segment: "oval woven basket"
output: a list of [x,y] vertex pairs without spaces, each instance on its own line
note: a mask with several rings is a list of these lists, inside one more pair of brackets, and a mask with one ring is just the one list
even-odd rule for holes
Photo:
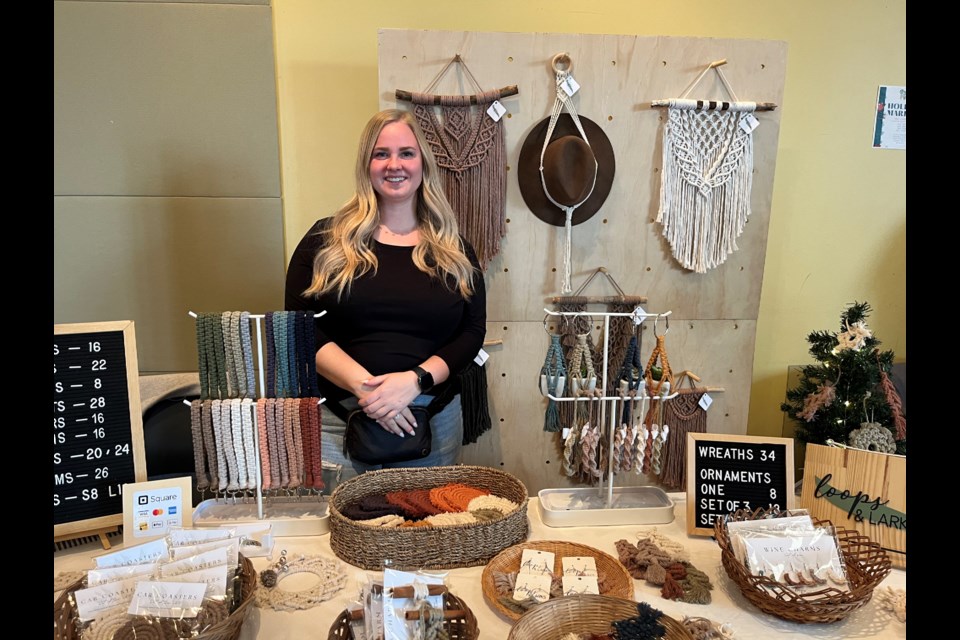
[[[582,633],[607,634],[612,631],[612,622],[630,618],[638,615],[637,602],[625,599],[602,595],[574,595],[561,598],[552,599],[526,612],[512,628],[508,636],[508,640],[555,640],[568,633]],[[658,621],[666,628],[663,640],[693,640],[693,636],[676,620],[664,614]]]
[[[721,549],[721,560],[727,574],[749,601],[762,611],[786,620],[803,623],[826,623],[839,621],[869,602],[876,587],[891,571],[891,561],[885,550],[878,544],[854,530],[835,527],[837,537],[846,571],[849,592],[830,587],[813,592],[800,593],[768,577],[751,575],[734,554],[723,519],[717,519],[714,526],[715,537]],[[758,519],[768,516],[769,510],[759,509],[755,511],[740,510],[729,516],[734,521]],[[830,526],[833,522],[812,518],[815,525]]]
[[[329,503],[330,544],[334,554],[349,564],[369,570],[382,570],[385,560],[390,560],[392,567],[400,570],[445,569],[483,565],[502,550],[527,538],[529,533],[527,506],[528,493],[524,485],[514,476],[495,469],[479,466],[443,466],[437,467],[387,469],[367,472],[341,484],[334,490]],[[419,490],[440,487],[452,483],[460,483],[482,489],[518,504],[519,508],[499,519],[475,523],[437,527],[381,528],[360,524],[342,515],[341,508],[366,497],[401,490]]]
[[[463,600],[448,592],[444,596],[444,610],[463,610],[466,615],[455,618],[444,620],[443,627],[451,640],[477,640],[479,636],[479,630],[476,618],[472,611]],[[344,609],[334,622],[327,636],[328,640],[355,640],[350,625],[350,613]]]
[[[239,636],[248,609],[253,599],[254,592],[257,586],[257,575],[250,560],[241,555],[240,593],[240,602],[234,611],[225,619],[209,628],[203,633],[194,637],[193,640],[236,640]],[[82,579],[64,590],[54,603],[54,640],[80,640],[80,634],[76,620],[76,611],[69,594],[83,587]]]
[[495,586],[494,573],[513,573],[519,570],[523,551],[527,548],[554,553],[554,574],[562,573],[562,557],[589,556],[595,559],[598,574],[603,574],[605,589],[600,595],[612,596],[629,600],[634,597],[634,584],[633,579],[622,564],[614,557],[590,546],[564,541],[531,541],[512,546],[502,551],[485,566],[481,579],[483,595],[488,604],[506,617],[516,620],[522,615],[499,602],[501,597]]

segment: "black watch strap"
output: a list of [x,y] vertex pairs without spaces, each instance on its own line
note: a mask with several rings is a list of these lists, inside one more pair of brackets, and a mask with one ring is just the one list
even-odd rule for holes
[[416,373],[418,385],[421,393],[425,393],[431,390],[434,385],[434,380],[432,374],[419,366],[415,366],[412,370]]

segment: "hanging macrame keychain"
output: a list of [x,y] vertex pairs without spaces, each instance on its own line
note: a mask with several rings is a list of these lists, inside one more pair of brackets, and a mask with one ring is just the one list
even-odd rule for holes
[[[705,433],[707,429],[707,412],[700,403],[707,389],[695,387],[695,382],[700,382],[700,378],[689,371],[682,371],[677,378],[676,397],[664,401],[664,421],[671,426],[672,435],[662,452],[663,460],[663,470],[660,476],[660,483],[668,488],[686,488],[686,449],[687,433]],[[688,383],[688,388],[684,388],[685,379]]]
[[[545,360],[540,372],[540,391],[544,396],[563,397],[566,382],[566,368],[563,358],[559,335],[550,335],[550,343]],[[544,431],[551,432],[557,432],[561,430],[557,406],[557,402],[548,397],[548,401],[544,423]]]
[[581,466],[582,474],[587,481],[594,481],[602,477],[602,470],[598,462],[601,452],[600,442],[601,438],[601,431],[599,426],[595,421],[599,419],[594,411],[595,405],[601,401],[598,399],[590,399],[590,420],[584,427],[581,433],[580,445],[581,451]]
[[645,473],[644,468],[648,463],[647,453],[649,433],[645,421],[647,411],[648,397],[644,388],[641,400],[641,407],[639,412],[635,414],[635,420],[634,427],[637,432],[634,461],[634,472],[637,474]]
[[[506,234],[506,176],[507,158],[502,117],[507,110],[498,102],[501,98],[519,93],[516,85],[484,92],[458,53],[422,92],[396,91],[396,97],[414,103],[414,114],[436,159],[446,195],[457,218],[459,230],[475,249],[479,262],[484,270],[501,249],[501,240]],[[449,69],[456,64],[477,92],[473,95],[439,95],[431,93]]]
[[[667,317],[665,334],[661,335],[656,334],[657,317],[654,324],[654,332],[656,340],[656,346],[651,354],[650,358],[644,372],[644,376],[648,392],[653,396],[660,396],[662,390],[667,394],[674,386],[674,379],[665,348],[665,336],[669,331],[669,317]],[[658,359],[662,364],[657,366]],[[666,389],[662,388],[666,385]]]
[[[736,243],[751,212],[750,202],[754,159],[752,133],[759,123],[753,114],[757,109],[757,103],[739,101],[720,68],[726,60],[710,63],[679,98],[655,102],[653,106],[667,106],[668,119],[663,132],[663,164],[659,211],[655,221],[663,225],[663,235],[669,242],[673,255],[682,266],[697,273],[703,273],[722,264],[738,247]],[[710,70],[714,69],[733,101],[692,100],[685,98]]]

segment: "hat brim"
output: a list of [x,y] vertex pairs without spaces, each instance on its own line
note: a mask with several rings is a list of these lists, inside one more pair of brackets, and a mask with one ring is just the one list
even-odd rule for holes
[[[549,224],[556,226],[565,226],[565,213],[549,200],[544,192],[539,171],[540,157],[550,118],[542,120],[533,127],[523,143],[518,160],[517,174],[521,194],[527,206],[536,217]],[[572,224],[577,225],[591,218],[602,206],[611,191],[615,169],[613,146],[600,126],[585,116],[578,115],[598,165],[596,183],[589,198],[575,209],[572,216]],[[557,121],[551,139],[556,139],[566,135],[581,136],[571,116],[567,113],[561,113]]]

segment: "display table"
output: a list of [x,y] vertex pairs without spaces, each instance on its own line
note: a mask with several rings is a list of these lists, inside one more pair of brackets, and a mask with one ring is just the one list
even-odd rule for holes
[[[829,624],[801,624],[788,622],[761,612],[746,600],[722,569],[719,547],[712,538],[687,535],[685,494],[669,494],[676,504],[674,521],[666,525],[642,525],[550,528],[542,523],[536,496],[529,501],[528,510],[531,527],[530,540],[557,540],[586,544],[616,557],[615,542],[621,538],[637,543],[637,534],[656,530],[686,547],[692,563],[710,577],[714,585],[711,605],[699,605],[667,600],[660,596],[659,588],[635,579],[635,600],[646,602],[679,621],[688,616],[699,616],[731,624],[737,640],[766,639],[773,637],[852,638],[906,638],[906,625],[878,606],[875,598],[842,621]],[[306,638],[323,639],[340,612],[355,598],[364,579],[378,575],[343,563],[348,578],[347,587],[332,600],[312,609],[298,612],[279,612],[250,607],[240,639],[297,640]],[[500,615],[484,601],[481,585],[482,566],[449,570],[448,583],[452,592],[467,603],[477,618],[481,639],[506,639],[513,621]],[[283,537],[275,539],[274,558],[284,548],[292,558],[301,553],[336,558],[331,550],[329,534],[312,537]],[[87,570],[93,567],[92,558],[104,552],[98,543],[91,543],[54,552],[54,572]],[[894,569],[879,587],[906,588],[906,571]],[[296,575],[281,583],[293,590],[308,587],[314,576]],[[270,564],[266,558],[252,558],[258,572]]]

